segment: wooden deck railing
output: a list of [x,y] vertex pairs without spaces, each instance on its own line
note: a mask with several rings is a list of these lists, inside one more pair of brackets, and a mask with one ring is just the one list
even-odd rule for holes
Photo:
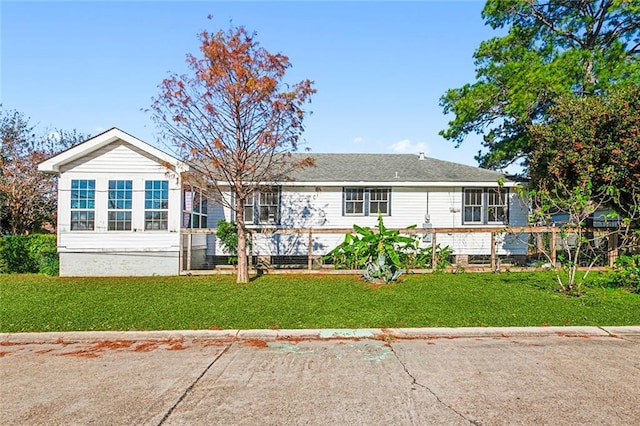
[[[551,234],[549,252],[549,259],[552,266],[557,264],[557,237],[560,232],[577,233],[571,229],[551,226],[524,226],[522,227],[471,227],[457,228],[445,227],[423,228],[387,228],[391,230],[396,230],[403,234],[431,235],[432,257],[432,269],[436,269],[438,260],[436,251],[438,234],[465,234],[490,233],[491,245],[490,261],[492,270],[496,270],[498,263],[498,255],[496,249],[496,236],[507,234]],[[308,260],[307,269],[312,270],[313,260],[323,256],[313,255],[313,236],[317,235],[354,233],[353,228],[291,228],[261,227],[248,229],[250,234],[259,233],[257,234],[284,235],[289,234],[306,235],[308,239],[307,250],[307,256]],[[187,237],[186,248],[181,237],[180,254],[181,272],[191,271],[191,255],[193,235],[211,235],[216,233],[217,228],[203,228],[199,229],[181,229],[181,234]],[[608,239],[608,266],[613,266],[618,254],[618,237],[617,228],[595,227],[597,228],[581,228],[581,232],[607,233]],[[186,253],[186,265],[183,265],[182,259]],[[375,232],[375,228],[370,228]]]

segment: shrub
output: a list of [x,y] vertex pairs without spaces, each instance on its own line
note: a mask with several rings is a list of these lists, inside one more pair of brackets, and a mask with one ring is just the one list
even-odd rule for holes
[[[228,259],[228,264],[237,264],[238,259],[237,254],[238,239],[237,228],[237,224],[234,222],[228,222],[225,220],[221,220],[217,222],[217,227],[216,236],[225,251],[230,255]],[[246,243],[249,250],[251,247],[251,241],[249,238]]]
[[0,273],[41,273],[49,275],[57,275],[59,270],[59,259],[56,246],[56,235],[35,234],[31,235],[21,235],[5,236],[0,239]]
[[[347,234],[343,242],[324,257],[333,262],[335,269],[366,269],[364,277],[368,282],[374,279],[381,279],[386,282],[395,281],[404,270],[414,268],[424,268],[431,267],[432,261],[432,247],[420,248],[420,237],[413,235],[400,235],[399,231],[386,229],[381,214],[378,218],[377,232],[367,227],[353,226],[355,234]],[[443,247],[437,246],[438,269],[446,267],[451,250],[447,247]],[[416,225],[410,225],[408,229],[416,228]]]
[[640,292],[640,254],[635,254],[633,255],[621,255],[616,260],[614,270],[611,274],[609,282],[611,284],[618,287],[624,287],[629,288],[636,292]]

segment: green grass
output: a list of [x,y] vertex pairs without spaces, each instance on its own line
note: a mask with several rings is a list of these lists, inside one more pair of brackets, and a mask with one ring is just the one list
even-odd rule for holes
[[141,330],[186,329],[425,327],[581,325],[640,325],[640,295],[617,289],[587,287],[582,297],[570,297],[553,290],[553,275],[545,273],[463,274],[407,275],[402,283],[376,287],[369,286],[354,276],[264,275],[245,285],[236,285],[232,276],[116,278],[61,278],[38,275],[0,275],[0,332],[95,330]]

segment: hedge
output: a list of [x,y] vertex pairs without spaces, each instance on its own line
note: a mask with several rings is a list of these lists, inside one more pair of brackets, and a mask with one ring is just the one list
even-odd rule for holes
[[0,237],[0,273],[40,273],[48,275],[57,275],[59,271],[59,258],[57,253],[56,236],[49,234],[33,234],[31,235],[20,235],[4,236]]

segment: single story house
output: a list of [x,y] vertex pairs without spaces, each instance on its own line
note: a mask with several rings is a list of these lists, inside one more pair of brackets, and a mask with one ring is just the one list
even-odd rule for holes
[[[194,228],[215,228],[219,219],[234,220],[232,212],[182,181],[183,172],[194,171],[188,164],[116,128],[112,128],[41,163],[38,170],[58,175],[58,249],[60,256],[60,275],[65,276],[174,275],[184,270],[184,230]],[[501,228],[527,225],[528,207],[513,189],[519,184],[496,172],[413,154],[305,154],[314,158],[316,166],[298,170],[284,182],[276,183],[246,202],[245,219],[251,228],[274,231],[291,228],[324,230],[350,228],[355,224],[374,227],[381,213],[388,228],[403,228],[413,224],[424,230],[426,244],[431,228]],[[307,235],[271,232],[262,232],[254,236],[252,249],[254,255],[307,255],[309,248]],[[491,233],[439,233],[437,243],[449,246],[457,255],[487,255],[491,253]],[[194,264],[207,268],[211,257],[224,254],[213,234],[201,233],[188,237]],[[344,238],[344,234],[319,233],[313,236],[313,255],[326,254]],[[498,242],[497,254],[522,255],[527,251],[526,243],[505,239]]]

